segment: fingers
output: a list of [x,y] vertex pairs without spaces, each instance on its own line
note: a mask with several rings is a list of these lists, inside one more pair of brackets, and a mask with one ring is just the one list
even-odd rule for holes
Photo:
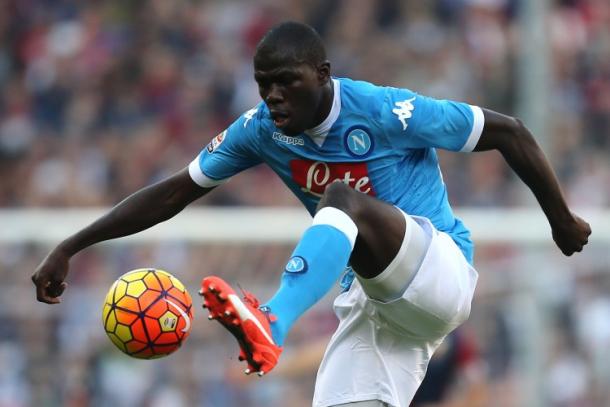
[[578,252],[582,252],[583,248],[587,244],[587,240],[586,239],[581,242],[578,243],[574,242],[557,241],[556,243],[559,248],[564,255],[569,257]]
[[61,299],[56,296],[53,296],[48,293],[48,283],[47,282],[47,286],[38,285],[36,290],[37,294],[37,300],[44,303],[51,304],[56,304],[61,302]]
[[578,252],[578,253],[582,252],[583,248],[587,243],[586,241],[582,243],[584,244],[580,244],[574,247],[566,248],[561,248],[562,253],[568,257],[573,255],[573,254]]
[[50,297],[55,298],[61,302],[61,300],[57,297],[60,297],[63,293],[67,285],[65,282],[59,283],[55,283],[51,282],[47,288],[47,293]]
[[61,299],[59,298],[67,286],[67,283],[63,282],[39,281],[33,275],[32,280],[36,287],[36,297],[39,302],[50,304],[56,304],[61,303]]
[[591,225],[583,220],[582,223],[584,223],[584,229],[587,236],[589,236],[591,233]]

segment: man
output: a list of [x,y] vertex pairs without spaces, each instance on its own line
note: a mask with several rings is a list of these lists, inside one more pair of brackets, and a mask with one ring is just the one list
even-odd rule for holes
[[290,325],[334,285],[348,264],[355,270],[343,278],[348,290],[337,298],[334,306],[341,323],[328,346],[318,374],[313,405],[408,406],[424,376],[430,356],[446,335],[468,317],[477,274],[472,265],[472,245],[467,228],[451,213],[434,148],[468,152],[497,149],[536,196],[551,225],[555,242],[566,256],[581,250],[591,232],[587,223],[569,211],[553,171],[532,136],[519,120],[463,103],[433,100],[404,89],[380,87],[364,82],[332,78],[321,39],[310,26],[289,22],[271,29],[259,43],[254,59],[255,78],[263,101],[214,138],[188,167],[163,181],[136,192],[92,224],[65,240],[46,257],[33,276],[39,302],[57,303],[64,289],[70,256],[97,242],[132,234],[170,218],[238,172],[263,162],[271,167],[315,217],[288,262],[278,291],[263,308],[251,293],[242,301],[228,284],[216,276],[203,278],[201,293],[212,320],[216,319],[234,334],[241,347],[240,359],[248,361],[246,373],[257,372],[261,376],[275,367]]

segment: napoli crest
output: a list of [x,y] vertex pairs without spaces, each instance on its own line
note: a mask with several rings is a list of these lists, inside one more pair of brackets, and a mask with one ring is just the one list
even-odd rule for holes
[[359,157],[360,158],[368,156],[373,150],[373,140],[369,133],[368,129],[361,127],[351,127],[345,134],[344,141],[345,147],[349,154],[355,157]]
[[303,257],[299,256],[292,256],[294,257],[290,258],[285,268],[285,271],[289,273],[303,273],[307,271],[307,263],[305,259]]

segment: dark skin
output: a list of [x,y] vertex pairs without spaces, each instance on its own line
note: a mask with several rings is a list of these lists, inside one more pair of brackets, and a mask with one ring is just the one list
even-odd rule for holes
[[[38,301],[51,304],[59,303],[66,284],[70,258],[83,249],[99,242],[133,234],[151,227],[176,215],[189,204],[211,191],[196,184],[185,168],[169,178],[135,192],[93,223],[62,242],[48,254],[32,276]],[[499,150],[511,167],[535,195],[551,226],[553,239],[561,251],[568,256],[581,251],[588,240],[591,230],[588,224],[569,210],[551,166],[529,131],[518,119],[484,109],[485,125],[475,151]],[[331,110],[333,95],[330,74],[330,63],[326,61],[317,64],[281,61],[265,55],[256,55],[255,60],[255,78],[259,86],[259,93],[269,108],[275,123],[288,135],[300,133],[321,123]],[[340,182],[329,185],[318,207],[333,206],[343,210],[350,215],[358,227],[359,235],[350,261],[359,274],[365,278],[375,277],[386,267],[397,252],[405,232],[405,222],[401,213],[391,205],[355,191]]]
[[282,61],[274,63],[267,60],[259,61],[263,58],[255,58],[254,66],[255,70],[254,76],[259,88],[259,93],[267,105],[276,126],[288,135],[296,135],[319,124],[326,118],[332,106],[333,96],[333,89],[330,78],[330,63],[326,61],[316,66],[306,63],[286,63]]

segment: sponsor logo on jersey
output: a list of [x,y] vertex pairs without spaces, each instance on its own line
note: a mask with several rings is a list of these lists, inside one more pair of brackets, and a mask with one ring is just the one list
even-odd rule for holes
[[320,198],[329,184],[333,182],[342,182],[351,187],[355,190],[373,196],[375,196],[371,181],[368,174],[368,169],[365,163],[327,163],[319,161],[304,160],[300,159],[290,161],[292,177],[296,183],[300,186],[302,191]]
[[274,132],[272,136],[273,139],[279,142],[291,145],[300,146],[304,146],[304,139],[301,137],[293,137],[285,135],[282,133],[278,132]]
[[307,271],[307,263],[305,259],[303,257],[299,256],[293,256],[288,262],[285,268],[285,271],[289,273],[303,273]]
[[214,137],[208,145],[206,150],[210,153],[213,153],[221,144],[224,140],[226,135],[226,130]]
[[404,132],[408,125],[407,120],[412,117],[413,111],[415,107],[412,103],[416,97],[413,97],[407,100],[401,101],[395,103],[396,107],[391,111],[397,115],[398,121],[399,119],[402,124]]
[[364,157],[368,155],[372,152],[373,142],[367,130],[361,127],[354,127],[349,129],[346,133],[344,138],[345,146],[350,155],[357,157]]

